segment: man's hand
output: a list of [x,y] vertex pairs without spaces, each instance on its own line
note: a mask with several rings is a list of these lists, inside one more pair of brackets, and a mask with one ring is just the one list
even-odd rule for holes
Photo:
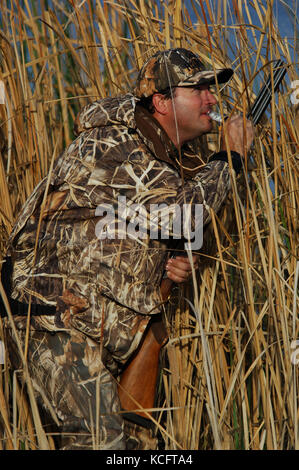
[[193,255],[192,258],[193,261],[191,266],[188,257],[184,256],[177,256],[173,258],[168,259],[165,269],[166,269],[168,278],[177,283],[182,283],[186,281],[191,277],[192,271],[192,265],[194,266],[194,270],[198,268],[198,255]]
[[222,129],[221,144],[221,150],[227,150],[226,141],[224,134],[225,130],[227,135],[228,144],[231,151],[235,151],[242,155],[250,149],[254,136],[254,126],[252,122],[246,119],[245,122],[245,133],[244,130],[243,116],[237,115],[226,121]]

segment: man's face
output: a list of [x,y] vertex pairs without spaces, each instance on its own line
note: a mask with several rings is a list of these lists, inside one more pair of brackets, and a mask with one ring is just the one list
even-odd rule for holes
[[175,90],[175,96],[173,100],[168,100],[170,122],[172,122],[178,137],[179,146],[185,142],[193,139],[212,130],[212,121],[207,113],[211,110],[212,106],[216,104],[217,100],[211,92],[208,85],[203,85],[198,88],[186,87],[177,87]]

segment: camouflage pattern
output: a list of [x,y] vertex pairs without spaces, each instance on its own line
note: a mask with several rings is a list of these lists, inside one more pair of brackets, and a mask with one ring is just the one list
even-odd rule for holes
[[139,425],[125,420],[124,429],[125,438],[126,444],[126,450],[156,450],[158,445],[158,439],[154,435],[154,431],[150,429],[147,429]]
[[[123,340],[121,346],[116,346],[119,342],[115,336],[109,342],[108,338],[100,347],[97,341],[73,329],[68,332],[48,332],[36,330],[31,327],[27,359],[30,375],[38,404],[43,411],[43,424],[46,432],[60,433],[60,437],[56,439],[56,445],[61,450],[77,450],[100,449],[110,450],[139,449],[156,449],[156,441],[152,436],[152,431],[123,420],[120,412],[120,407],[115,378],[118,372],[117,360],[121,350],[130,349],[130,345]],[[12,366],[16,370],[20,370],[22,366],[17,348],[11,328],[7,323],[6,332],[6,340]],[[16,317],[15,322],[22,348],[25,349],[26,335],[26,317]],[[116,323],[114,332],[121,331],[120,324],[124,318],[125,309],[119,307],[114,313]],[[103,306],[110,316],[113,302],[106,300]],[[132,319],[132,313],[128,311],[126,317]],[[105,325],[98,324],[100,329]]]
[[135,96],[147,98],[156,92],[161,92],[166,90],[171,87],[184,86],[197,86],[205,84],[215,85],[215,75],[216,73],[218,83],[223,83],[229,80],[233,74],[233,70],[228,68],[227,69],[207,70],[197,55],[190,51],[182,48],[171,49],[157,53],[145,62],[139,73],[134,91]]
[[[99,295],[105,295],[140,314],[152,314],[160,312],[161,300],[159,289],[167,252],[167,241],[150,239],[150,235],[140,241],[132,238],[99,239],[96,234],[96,226],[100,219],[96,214],[96,209],[107,204],[117,204],[118,195],[125,196],[128,204],[141,204],[149,210],[150,204],[184,205],[204,204],[204,224],[209,223],[211,207],[217,212],[225,200],[230,187],[228,163],[221,161],[214,161],[201,168],[192,179],[182,181],[178,166],[180,159],[166,135],[153,120],[145,119],[145,126],[151,125],[159,138],[150,140],[137,128],[134,118],[135,103],[132,94],[121,98],[110,98],[94,103],[86,108],[77,123],[78,137],[58,159],[50,177],[50,184],[47,198],[41,215],[41,205],[48,180],[48,176],[39,184],[25,205],[10,237],[11,251],[14,258],[13,297],[28,304],[31,294],[33,302],[58,306],[53,329],[71,327],[77,317],[94,318]],[[34,249],[38,227],[39,235],[36,253]],[[160,148],[155,144],[161,140]]]
[[[147,236],[141,240],[134,238],[99,239],[95,231],[100,218],[95,211],[100,205],[116,203],[118,195],[126,196],[128,204],[139,203],[148,208],[150,203],[183,204],[204,204],[204,224],[210,221],[210,209],[217,211],[226,199],[230,188],[229,164],[222,161],[214,161],[198,169],[198,159],[188,151],[186,172],[179,164],[185,155],[178,155],[165,133],[151,117],[136,107],[136,98],[130,94],[121,97],[104,99],[87,106],[79,117],[76,124],[78,136],[57,160],[50,175],[41,182],[26,203],[10,237],[10,251],[14,261],[13,284],[13,297],[26,303],[56,305],[56,314],[31,317],[30,324],[29,361],[37,392],[50,403],[63,430],[92,433],[97,425],[92,420],[97,414],[96,400],[98,383],[100,388],[100,411],[106,416],[100,416],[100,446],[105,449],[124,448],[125,440],[121,415],[111,414],[119,411],[115,380],[123,366],[137,348],[150,318],[161,310],[160,284],[168,248],[167,240],[153,239]],[[17,327],[22,337],[26,328],[26,318],[15,317]],[[78,440],[63,446],[90,446],[90,434],[85,444]],[[49,183],[49,190],[45,197],[45,191]]]

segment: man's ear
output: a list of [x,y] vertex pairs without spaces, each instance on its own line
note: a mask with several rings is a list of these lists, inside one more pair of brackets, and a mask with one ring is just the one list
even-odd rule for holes
[[152,98],[152,103],[154,107],[156,112],[160,114],[164,115],[168,113],[169,105],[170,100],[165,98],[165,96],[164,95],[159,93],[155,93]]

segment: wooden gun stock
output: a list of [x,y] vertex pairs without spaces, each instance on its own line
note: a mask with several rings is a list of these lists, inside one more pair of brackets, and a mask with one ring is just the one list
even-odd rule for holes
[[[161,348],[166,344],[168,338],[161,314],[157,314],[151,319],[148,327],[144,334],[142,342],[121,376],[118,392],[122,409],[128,412],[139,409],[150,409],[154,407],[155,401],[155,394],[159,368],[159,356]],[[162,298],[165,302],[169,297],[172,285],[172,281],[166,277],[161,284],[161,292]],[[134,412],[143,417],[148,418],[148,415],[139,410]],[[134,401],[129,397],[134,397]]]

